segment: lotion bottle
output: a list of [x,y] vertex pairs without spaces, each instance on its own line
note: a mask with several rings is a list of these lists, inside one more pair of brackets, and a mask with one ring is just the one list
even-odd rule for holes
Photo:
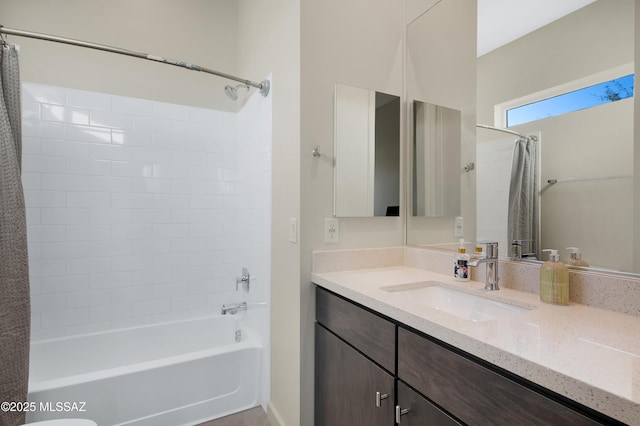
[[568,250],[570,254],[570,258],[564,262],[567,263],[565,264],[572,266],[584,267],[588,267],[589,265],[587,262],[581,259],[581,253],[577,247],[567,247],[566,249]]
[[454,261],[454,279],[457,281],[470,281],[470,270],[468,264],[470,257],[466,252],[466,249],[464,245],[464,239],[460,239],[460,246],[458,249],[456,257]]
[[542,252],[550,252],[549,260],[542,265],[540,269],[540,298],[543,302],[552,304],[565,305],[569,305],[569,275],[567,267],[563,263],[559,262],[559,256],[556,250],[546,249]]

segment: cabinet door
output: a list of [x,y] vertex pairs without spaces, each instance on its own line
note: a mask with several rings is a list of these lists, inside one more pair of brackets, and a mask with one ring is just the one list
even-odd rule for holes
[[[349,426],[360,425],[375,426],[379,425],[390,426],[394,421],[394,378],[374,363],[321,326],[316,323],[315,355],[315,426]],[[380,401],[380,407],[376,407],[376,392],[389,397]]]
[[400,420],[398,423],[403,426],[422,426],[427,425],[450,426],[456,426],[461,424],[410,388],[402,382],[398,380],[398,411],[403,413],[406,409],[406,414],[400,415]]

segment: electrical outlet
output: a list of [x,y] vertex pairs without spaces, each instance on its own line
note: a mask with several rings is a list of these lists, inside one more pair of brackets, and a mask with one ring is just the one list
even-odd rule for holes
[[325,218],[325,233],[324,243],[337,243],[339,240],[339,222],[337,218]]

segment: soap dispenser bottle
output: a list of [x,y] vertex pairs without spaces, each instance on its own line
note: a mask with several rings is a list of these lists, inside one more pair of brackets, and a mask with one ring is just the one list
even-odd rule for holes
[[466,249],[464,245],[464,239],[460,239],[460,247],[458,248],[456,256],[454,262],[454,279],[457,281],[470,281],[470,272],[468,262],[469,264],[470,256],[466,253]]
[[544,252],[550,252],[549,260],[542,265],[540,271],[540,297],[541,301],[552,304],[565,305],[569,305],[569,276],[567,267],[563,263],[559,262],[559,257],[557,250],[545,249]]
[[570,254],[570,258],[564,262],[567,263],[565,264],[572,266],[584,267],[588,267],[589,265],[587,262],[581,259],[581,253],[577,247],[567,247],[566,249],[568,250]]

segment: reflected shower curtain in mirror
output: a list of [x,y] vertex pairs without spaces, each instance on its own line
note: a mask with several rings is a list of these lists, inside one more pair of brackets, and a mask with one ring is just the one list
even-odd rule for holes
[[[516,141],[513,158],[509,194],[508,223],[508,241],[521,240],[532,240],[530,252],[539,253],[539,198],[538,179],[537,142],[530,139],[522,138]],[[523,253],[530,251],[523,246]]]
[[[27,397],[30,329],[30,304],[25,207],[24,197],[21,180],[21,130],[20,85],[17,51],[14,46],[2,42],[0,62],[2,97],[0,104],[0,367],[2,371],[0,375],[0,402],[25,402]],[[0,411],[0,426],[10,426],[24,424],[25,415],[17,410],[12,412]]]

